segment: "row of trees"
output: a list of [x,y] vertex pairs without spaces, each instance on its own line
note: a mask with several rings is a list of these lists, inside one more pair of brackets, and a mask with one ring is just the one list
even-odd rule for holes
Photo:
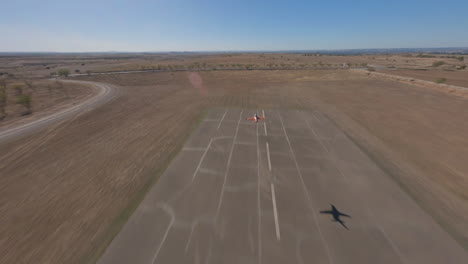
[[[64,77],[68,77],[70,74],[70,70],[68,69],[59,69],[59,70],[55,72],[51,72],[50,75],[53,76]],[[75,73],[78,74],[82,73],[81,72],[79,69],[75,69]],[[90,75],[92,72],[90,70],[86,70],[86,74]],[[82,65],[84,65],[83,63]]]
[[[279,63],[257,64],[216,64],[198,63],[194,63],[186,65],[181,64],[169,65],[140,65],[139,68],[141,70],[206,70],[229,69],[248,69],[246,70],[255,69],[276,69],[289,68],[293,69],[325,67],[343,67],[344,64],[339,64],[325,63],[319,62],[315,64],[307,64],[303,63],[299,64],[293,63]],[[367,63],[356,64],[348,63],[344,63],[349,67],[367,66]]]

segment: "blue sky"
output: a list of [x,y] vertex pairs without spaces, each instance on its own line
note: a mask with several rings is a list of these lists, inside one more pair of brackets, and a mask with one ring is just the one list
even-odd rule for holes
[[0,51],[192,51],[266,50],[384,48],[441,47],[468,47],[468,0],[395,0],[389,1],[369,0],[279,1],[274,0],[264,1],[246,0],[226,1],[202,0],[198,1],[186,0],[93,0],[63,1],[41,0],[3,0],[0,4],[2,11],[0,17]]

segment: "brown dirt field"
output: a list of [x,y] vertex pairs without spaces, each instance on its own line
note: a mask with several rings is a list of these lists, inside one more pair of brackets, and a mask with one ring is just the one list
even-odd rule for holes
[[462,71],[454,71],[432,70],[423,71],[413,70],[384,70],[379,72],[408,77],[420,79],[435,82],[437,79],[444,78],[447,80],[443,83],[459,86],[468,88],[468,70]]
[[187,68],[196,69],[213,68],[222,69],[229,68],[244,69],[249,65],[256,68],[282,68],[286,67],[305,68],[341,67],[344,62],[353,67],[362,67],[366,64],[395,69],[433,69],[432,62],[444,60],[445,64],[435,69],[453,69],[457,66],[465,64],[468,58],[466,55],[464,62],[455,59],[453,54],[448,56],[442,54],[432,55],[428,58],[420,57],[416,54],[370,55],[349,55],[345,56],[312,54],[308,53],[224,53],[220,54],[200,53],[162,53],[158,54],[92,54],[70,55],[63,54],[36,56],[0,57],[0,76],[3,72],[17,76],[48,76],[52,73],[64,68],[69,69],[71,74],[79,73],[94,72],[153,69],[180,69]]
[[202,116],[204,110],[213,107],[274,108],[319,108],[330,117],[360,145],[365,152],[387,171],[429,212],[467,247],[468,229],[467,177],[468,167],[462,158],[468,156],[468,140],[465,136],[468,126],[467,100],[450,94],[387,80],[379,80],[345,70],[331,71],[217,71],[196,73],[178,72],[96,76],[86,76],[79,79],[111,83],[121,86],[121,97],[99,108],[58,124],[43,132],[5,144],[0,147],[0,200],[0,263],[92,263],[106,247],[151,185],[177,152]]
[[[9,80],[4,82],[6,86],[7,104],[5,110],[6,115],[2,120],[2,114],[0,109],[0,129],[4,129],[8,127],[12,127],[24,123],[30,122],[30,121],[68,107],[71,105],[87,99],[94,95],[96,91],[87,86],[71,83],[65,83],[61,81],[37,80],[32,81],[16,80]],[[22,115],[26,110],[25,106],[15,103],[18,96],[15,87],[20,87],[24,95],[31,95],[32,113],[28,115]],[[0,87],[4,87],[3,82],[0,82]]]

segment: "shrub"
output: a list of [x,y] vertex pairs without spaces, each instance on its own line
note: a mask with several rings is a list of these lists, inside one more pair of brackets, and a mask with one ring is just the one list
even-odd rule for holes
[[18,96],[15,103],[23,105],[26,109],[26,111],[21,114],[23,115],[27,115],[32,113],[32,109],[31,111],[32,105],[32,99],[31,95],[22,94]]
[[444,83],[448,80],[445,78],[439,78],[434,81],[437,83]]
[[374,72],[375,70],[375,68],[373,67],[368,66],[367,69],[369,71]]
[[68,77],[69,73],[69,70],[67,69],[61,69],[58,71],[58,75],[61,76]]
[[433,62],[432,66],[434,67],[438,67],[446,63],[443,61],[436,61],[434,62]]

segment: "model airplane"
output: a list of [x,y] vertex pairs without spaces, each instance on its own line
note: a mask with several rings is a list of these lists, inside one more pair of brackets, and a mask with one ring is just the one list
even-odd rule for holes
[[341,224],[344,228],[348,229],[348,228],[345,224],[340,218],[341,216],[346,217],[352,218],[348,215],[340,212],[334,205],[331,205],[332,209],[333,210],[324,211],[320,211],[320,213],[325,214],[331,214],[333,218],[333,221],[335,221]]
[[259,120],[263,120],[266,118],[264,117],[259,117],[256,112],[255,115],[252,117],[246,119],[249,120],[256,122],[254,123],[258,123]]

